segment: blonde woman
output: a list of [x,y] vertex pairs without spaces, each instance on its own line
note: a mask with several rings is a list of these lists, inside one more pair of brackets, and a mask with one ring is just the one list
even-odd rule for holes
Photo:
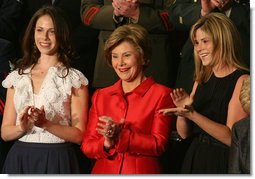
[[176,127],[179,135],[183,138],[193,137],[193,141],[188,150],[182,166],[182,173],[197,173],[220,174],[227,173],[229,149],[231,141],[231,129],[233,124],[242,118],[247,116],[243,109],[239,100],[239,95],[243,80],[247,78],[248,69],[241,63],[240,44],[240,38],[237,30],[230,19],[221,13],[210,13],[197,21],[191,29],[190,36],[194,46],[195,62],[195,82],[190,96],[182,89],[175,89],[171,96],[177,108],[173,109],[164,109],[160,111],[166,115],[174,114],[178,116]]

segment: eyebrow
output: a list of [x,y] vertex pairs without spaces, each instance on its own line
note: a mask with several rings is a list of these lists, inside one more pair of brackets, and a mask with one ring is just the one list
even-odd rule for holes
[[200,39],[199,40],[196,36],[195,41],[202,40],[207,40],[211,38],[209,37],[204,37]]
[[40,26],[35,26],[35,28],[39,28],[51,30],[56,28],[53,27],[49,28],[45,28]]
[[[135,53],[135,51],[126,51],[121,54],[130,53]],[[113,54],[117,54],[119,53],[110,52]]]

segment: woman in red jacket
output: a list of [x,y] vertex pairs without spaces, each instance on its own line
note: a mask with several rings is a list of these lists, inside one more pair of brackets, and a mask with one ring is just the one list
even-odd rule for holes
[[172,127],[172,117],[163,115],[158,112],[159,109],[175,107],[169,94],[173,90],[157,83],[150,77],[145,77],[145,69],[148,64],[151,53],[150,45],[147,31],[141,26],[134,24],[130,24],[119,27],[114,31],[106,42],[105,49],[105,57],[120,78],[116,83],[109,87],[97,90],[92,97],[92,105],[89,115],[89,121],[81,148],[84,153],[90,158],[96,159],[96,162],[91,173],[98,174],[157,174],[162,172],[159,157],[166,149]]

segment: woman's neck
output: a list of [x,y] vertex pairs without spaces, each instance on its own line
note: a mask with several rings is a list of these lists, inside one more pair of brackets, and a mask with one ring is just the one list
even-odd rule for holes
[[122,81],[122,86],[124,94],[125,93],[131,92],[133,90],[138,86],[145,80],[146,80],[146,76],[142,75],[142,76],[137,78],[134,80],[130,82],[126,81]]
[[220,66],[222,67],[215,67],[214,66],[213,71],[216,77],[224,77],[230,74],[236,70],[236,68],[234,67],[224,66]]
[[51,67],[57,66],[59,62],[59,61],[56,55],[52,56],[44,56],[46,55],[42,56],[38,59],[38,62],[34,65],[42,69],[49,69]]

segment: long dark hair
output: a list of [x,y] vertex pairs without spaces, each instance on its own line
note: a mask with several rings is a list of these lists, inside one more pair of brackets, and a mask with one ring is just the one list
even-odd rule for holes
[[71,61],[76,57],[72,43],[71,39],[71,31],[70,33],[71,27],[69,22],[64,12],[59,8],[52,6],[44,6],[35,13],[31,19],[26,29],[23,41],[23,56],[19,61],[18,59],[16,66],[14,68],[19,70],[19,74],[23,74],[25,69],[37,63],[40,56],[40,52],[37,47],[36,47],[34,38],[35,28],[37,22],[39,18],[45,15],[46,15],[50,16],[53,22],[56,36],[56,40],[59,46],[58,51],[58,57],[60,62],[65,66],[67,70],[67,75],[71,65]]

